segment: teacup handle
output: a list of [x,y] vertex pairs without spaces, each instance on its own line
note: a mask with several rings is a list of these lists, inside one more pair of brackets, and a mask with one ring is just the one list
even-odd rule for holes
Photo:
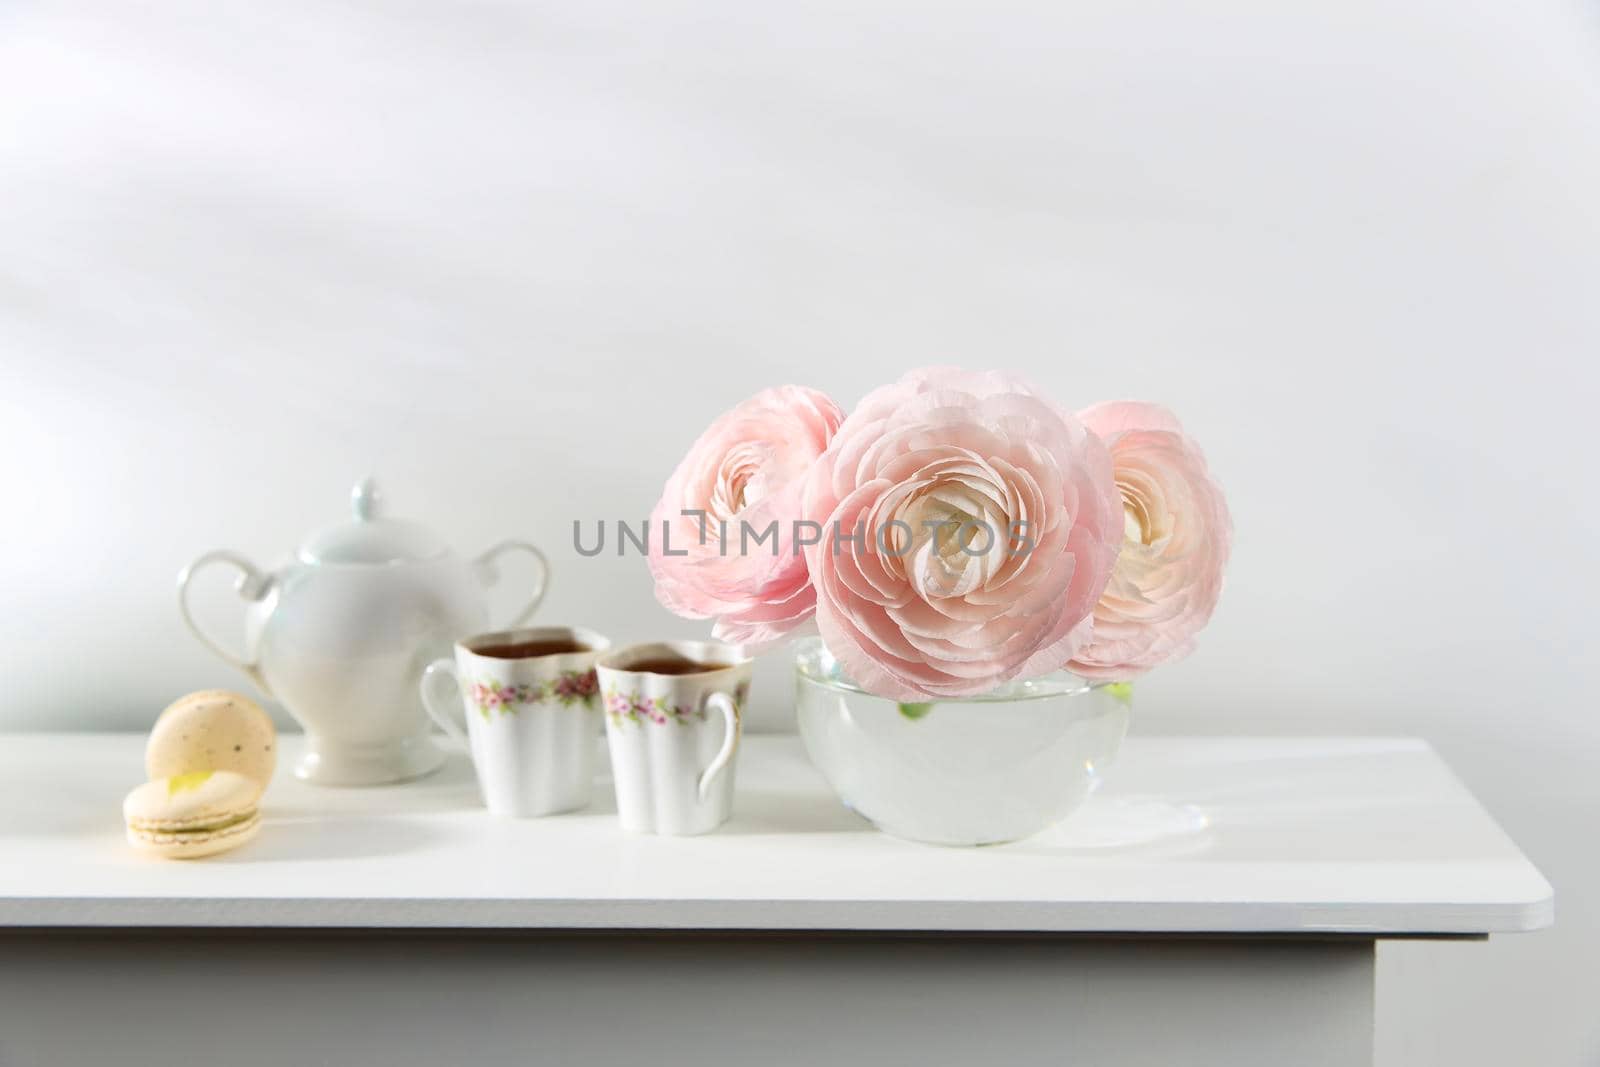
[[538,564],[538,575],[531,598],[514,617],[493,629],[514,629],[528,619],[542,602],[549,584],[550,568],[547,558],[538,548],[529,543],[510,539],[488,549],[474,560],[474,570],[484,585],[491,585],[498,580],[499,572],[493,560],[510,551],[521,551],[532,556]]
[[[463,704],[459,679],[454,662],[446,658],[441,658],[429,664],[423,671],[419,685],[419,691],[425,709],[431,719],[453,740],[464,747],[470,747],[465,731]],[[451,691],[456,696],[453,712],[437,705],[434,699],[439,687],[433,683],[439,676],[448,676],[451,682]],[[457,714],[462,715],[462,721],[459,725],[455,718]]]
[[703,802],[716,780],[727,768],[735,755],[740,738],[741,726],[738,705],[727,694],[719,692],[709,693],[702,706],[714,708],[722,714],[726,725],[725,737],[717,754],[698,781],[698,797]]
[[203,569],[214,564],[225,564],[240,572],[234,583],[235,591],[246,600],[257,601],[266,595],[271,583],[249,560],[237,553],[226,550],[217,550],[203,554],[180,572],[177,582],[179,608],[184,623],[192,635],[214,654],[249,677],[261,692],[269,698],[274,696],[266,682],[257,663],[235,655],[210,636],[195,620],[189,604],[189,588],[194,577]]

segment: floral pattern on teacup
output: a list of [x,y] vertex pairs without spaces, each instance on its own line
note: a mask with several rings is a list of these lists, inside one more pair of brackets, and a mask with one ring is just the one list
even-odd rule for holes
[[706,716],[703,709],[699,711],[668,703],[664,698],[656,697],[650,698],[613,691],[605,692],[604,705],[606,713],[611,720],[618,723],[624,720],[639,723],[647,721],[659,724],[674,721],[683,724],[695,719],[704,720]]
[[540,683],[508,685],[497,681],[475,682],[470,688],[470,696],[485,719],[490,718],[493,713],[514,714],[520,706],[552,701],[567,706],[580,704],[590,708],[595,705],[598,694],[598,680],[595,671],[570,670],[561,672],[556,678]]
[[[604,693],[604,708],[609,720],[618,725],[624,722],[665,724],[670,721],[684,726],[693,721],[706,721],[707,713],[703,706],[697,709],[670,704],[665,698],[640,696],[611,689]],[[741,683],[735,688],[734,699],[736,707],[742,709],[748,695],[749,683]]]

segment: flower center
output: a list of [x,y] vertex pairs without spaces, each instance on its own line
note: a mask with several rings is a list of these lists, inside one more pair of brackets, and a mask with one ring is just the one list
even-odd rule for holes
[[1122,495],[1124,507],[1124,530],[1126,541],[1149,546],[1153,539],[1152,522],[1145,502],[1136,494],[1123,488]]
[[765,479],[761,476],[763,465],[768,461],[770,449],[760,443],[748,442],[729,450],[723,458],[714,487],[710,510],[717,518],[731,518],[758,502],[765,494]]
[[893,568],[901,571],[925,597],[939,598],[964,596],[991,579],[1003,560],[1009,527],[1007,518],[995,505],[994,494],[964,478],[941,478],[915,492],[895,509],[895,520],[904,525],[892,531]]
[[[947,571],[961,571],[966,557],[962,550],[966,547],[970,552],[973,541],[982,544],[983,535],[976,525],[979,520],[968,510],[927,493],[920,493],[903,506],[895,518],[911,530],[909,538],[912,543],[931,541],[931,558],[941,562]],[[895,528],[890,530],[891,544],[896,554],[903,554],[909,549],[904,528]]]

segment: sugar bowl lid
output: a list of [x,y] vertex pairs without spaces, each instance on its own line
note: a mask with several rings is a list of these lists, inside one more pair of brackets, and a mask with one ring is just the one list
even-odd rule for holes
[[384,565],[433,559],[445,553],[448,545],[425,525],[409,520],[385,516],[385,500],[374,479],[368,477],[355,486],[350,493],[354,519],[327,527],[313,534],[302,543],[298,550],[298,559],[307,564],[353,564]]

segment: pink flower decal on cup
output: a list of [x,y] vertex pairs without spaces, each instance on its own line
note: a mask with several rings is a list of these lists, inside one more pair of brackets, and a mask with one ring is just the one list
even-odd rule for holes
[[564,703],[572,703],[587,700],[597,692],[598,684],[596,674],[592,669],[588,671],[565,671],[550,686],[551,697]]
[[903,701],[978,695],[1010,680],[1060,669],[1089,639],[1092,613],[1109,579],[1123,536],[1123,512],[1106,447],[1071,415],[1013,376],[939,368],[917,371],[868,395],[840,427],[806,482],[803,516],[821,527],[821,539],[805,549],[817,600],[817,623],[828,648],[857,682],[876,694]]
[[641,724],[646,721],[662,726],[670,721],[683,725],[696,721],[704,722],[708,719],[705,709],[676,705],[661,697],[648,697],[615,691],[609,691],[604,698],[605,709],[611,720],[620,724],[623,720]]
[[1079,414],[1084,423],[1104,441],[1111,455],[1123,516],[1123,546],[1111,579],[1095,610],[1094,638],[1072,661],[1068,668],[1086,677],[1107,680],[1126,680],[1190,652],[1219,600],[1233,529],[1223,493],[1209,473],[1203,454],[1170,411],[1158,405],[1125,401],[1098,404]]
[[650,519],[649,561],[658,600],[673,613],[690,618],[715,618],[713,633],[720,641],[757,647],[775,642],[811,618],[816,603],[804,556],[794,550],[794,525],[799,516],[804,477],[844,419],[841,410],[827,395],[805,387],[786,386],[763,391],[718,418],[693,444],[668,481]]
[[473,683],[470,688],[470,696],[486,719],[494,709],[507,714],[514,713],[519,706],[536,704],[542,701],[554,701],[566,706],[594,706],[598,691],[598,682],[595,670],[564,670],[552,679],[540,682],[508,685],[495,681]]

